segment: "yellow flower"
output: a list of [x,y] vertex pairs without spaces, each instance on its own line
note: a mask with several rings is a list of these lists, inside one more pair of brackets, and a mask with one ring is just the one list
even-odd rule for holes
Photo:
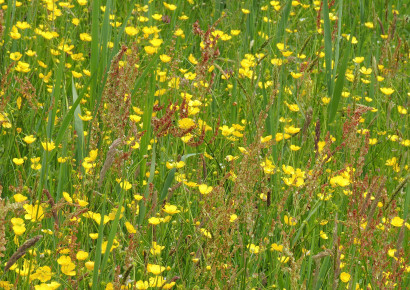
[[344,177],[339,175],[339,176],[332,177],[330,180],[330,184],[333,186],[340,185],[338,186],[344,187],[349,185],[350,183],[349,179],[344,178]]
[[261,138],[261,143],[265,143],[268,142],[272,139],[272,135],[267,135],[269,136],[263,137],[261,135],[260,140]]
[[369,138],[369,145],[375,145],[377,142],[377,138]]
[[[51,278],[53,273],[52,272],[50,267],[49,266],[45,266],[43,267],[39,267],[34,274],[30,275],[30,280],[33,279],[37,279],[44,283],[45,282],[49,281]],[[51,288],[46,288],[49,289],[53,289]]]
[[300,128],[296,128],[292,126],[288,126],[290,127],[287,127],[284,129],[285,133],[291,134],[295,134],[299,132],[300,132],[301,129]]
[[63,256],[60,257],[57,261],[58,264],[61,265],[67,265],[71,263],[71,258],[68,256],[63,255]]
[[132,36],[136,36],[134,35],[138,34],[139,30],[136,28],[131,26],[127,26],[125,29],[126,34]]
[[137,281],[135,285],[136,289],[142,289],[144,290],[149,288],[150,287],[148,281],[144,281],[141,280]]
[[23,234],[26,230],[24,222],[24,220],[20,218],[13,218],[12,217],[11,222],[13,225],[13,230],[16,236],[19,236]]
[[34,286],[34,289],[37,290],[47,290],[58,289],[61,285],[60,283],[53,281],[49,283],[44,283],[37,285]]
[[203,235],[210,239],[212,238],[212,234],[204,228],[201,228],[200,230]]
[[161,54],[163,55],[160,55],[160,59],[163,63],[167,63],[171,61],[171,57],[165,54]]
[[275,243],[274,242],[271,246],[271,251],[275,251],[282,252],[283,250],[283,245],[279,245]]
[[164,285],[165,281],[163,277],[161,276],[155,276],[157,277],[153,277],[149,278],[149,283],[150,287],[162,287]]
[[172,283],[167,283],[162,286],[162,289],[170,289],[177,283],[175,282],[170,282]]
[[42,206],[37,204],[33,206],[34,205],[28,204],[26,204],[22,207],[26,210],[25,219],[29,220],[29,218],[32,222],[41,221],[44,217],[44,212]]
[[167,213],[173,215],[171,214],[175,214],[180,212],[181,211],[177,209],[177,206],[168,204],[166,204],[163,209],[163,211]]
[[84,200],[77,198],[77,202],[80,206],[84,207],[88,205],[88,202]]
[[396,249],[389,249],[388,252],[388,256],[393,257],[394,258],[397,251]]
[[30,67],[29,63],[25,63],[25,62],[18,61],[18,63],[15,69],[16,71],[26,73],[30,71],[31,70]]
[[89,261],[85,263],[85,267],[89,270],[90,270],[90,271],[94,269],[94,262],[93,261]]
[[89,42],[92,40],[91,34],[90,36],[88,33],[82,33],[80,34],[80,38],[82,41]]
[[81,250],[77,252],[76,256],[77,260],[85,260],[87,259],[89,255],[88,252],[86,252]]
[[153,255],[160,255],[161,251],[165,248],[165,246],[161,246],[156,243],[157,242],[152,242],[152,246],[150,250],[150,253]]
[[209,186],[205,184],[202,184],[198,186],[200,193],[204,195],[208,194],[212,191],[213,187],[211,186]]
[[321,231],[320,232],[320,237],[323,239],[327,240],[328,238],[327,234],[325,232]]
[[166,162],[166,166],[168,170],[169,169],[178,168],[179,169],[184,167],[185,166],[185,162],[184,161],[180,161],[178,162]]
[[66,275],[69,276],[75,276],[76,274],[75,270],[74,272],[75,267],[76,267],[74,263],[72,263],[65,265],[61,265],[61,272]]
[[285,57],[287,57],[293,54],[293,52],[289,51],[282,51],[282,55]]
[[[110,249],[110,253],[111,252],[116,248],[119,246],[119,242],[115,239],[114,239],[113,243]],[[108,241],[104,241],[101,246],[102,253],[105,254],[105,253],[107,249]]]
[[189,61],[194,65],[198,64],[198,62],[195,57],[191,54],[190,54],[188,58]]
[[249,245],[246,247],[249,248],[249,251],[254,254],[258,254],[260,249],[260,247],[253,244]]
[[125,225],[128,232],[128,233],[132,234],[136,233],[136,230],[132,224],[128,222],[126,222]]
[[241,9],[244,14],[249,14],[250,12],[250,10],[246,9]]
[[55,143],[53,141],[49,142],[45,141],[47,142],[41,142],[42,146],[45,149],[43,150],[50,151],[51,151],[56,148]]
[[288,262],[290,258],[285,256],[280,256],[282,257],[278,257],[278,261],[280,261],[280,263],[284,264]]
[[396,227],[402,227],[402,226],[404,222],[404,220],[397,216],[395,217],[391,220],[391,224]]
[[371,68],[367,68],[363,66],[363,67],[360,68],[360,71],[362,74],[369,75],[372,73],[372,69]]
[[67,202],[72,203],[73,201],[69,194],[70,193],[65,192],[61,193],[63,194],[63,197]]
[[346,283],[350,281],[350,274],[345,272],[343,272],[340,274],[340,278],[342,282]]
[[290,110],[294,112],[298,112],[300,110],[297,104],[289,104],[285,101],[284,103],[289,109]]
[[13,196],[13,197],[16,203],[17,202],[22,202],[28,199],[27,198],[27,197],[19,193],[18,193]]
[[[353,44],[357,44],[358,42],[356,37],[354,36],[353,35],[351,42]],[[350,35],[347,35],[346,39],[349,41],[350,39]]]
[[271,63],[276,66],[281,66],[283,62],[282,59],[274,58],[272,60],[271,58]]
[[71,71],[74,78],[81,78],[83,76],[82,73],[77,72],[75,71]]
[[158,275],[162,273],[166,268],[162,266],[154,264],[148,264],[147,267],[147,272],[152,273],[155,275]]
[[301,78],[300,77],[304,74],[300,73],[297,73],[291,72],[291,76],[295,79]]
[[380,88],[380,90],[383,94],[388,95],[390,95],[394,93],[395,91],[394,89],[390,88],[389,88],[384,87]]
[[187,130],[191,129],[191,128],[196,126],[195,122],[192,119],[188,118],[184,118],[179,120],[178,121],[178,127],[183,130]]
[[353,60],[354,63],[359,64],[363,62],[364,61],[364,57],[355,57]]
[[172,4],[169,4],[165,2],[163,2],[163,6],[164,5],[166,9],[173,11],[177,8],[177,6]]
[[160,219],[155,217],[152,217],[148,219],[149,224],[156,225],[158,225],[161,221]]
[[125,190],[127,191],[128,190],[132,188],[132,184],[125,180],[121,182],[120,183],[120,187]]
[[10,53],[10,59],[15,60],[13,61],[18,61],[22,56],[23,55],[19,52],[13,52],[15,53]]
[[407,113],[407,109],[403,108],[405,107],[399,106],[397,108],[399,113],[403,115],[406,115]]
[[292,217],[288,217],[286,214],[284,217],[284,220],[285,224],[292,226],[296,225],[297,221],[293,218]]
[[236,214],[232,214],[230,217],[230,221],[231,223],[235,221],[236,219],[237,221],[238,216]]
[[24,163],[24,159],[22,158],[14,158],[12,159],[13,163],[15,163],[17,165],[22,165]]
[[301,147],[299,146],[294,145],[290,145],[290,149],[293,151],[297,151],[301,149]]
[[98,237],[98,233],[90,233],[89,235],[91,239],[96,240]]
[[325,105],[329,104],[331,99],[327,97],[322,97],[322,99],[321,99],[323,104]]

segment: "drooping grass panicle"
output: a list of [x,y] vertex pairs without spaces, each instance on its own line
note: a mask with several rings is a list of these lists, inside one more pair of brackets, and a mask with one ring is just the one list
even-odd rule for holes
[[21,245],[17,250],[9,259],[6,264],[5,269],[4,267],[4,272],[7,272],[10,268],[12,266],[16,263],[19,258],[26,254],[27,250],[35,245],[43,236],[42,235],[38,235],[28,240]]

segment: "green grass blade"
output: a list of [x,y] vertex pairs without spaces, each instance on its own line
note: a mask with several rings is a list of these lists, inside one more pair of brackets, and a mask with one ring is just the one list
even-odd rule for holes
[[[176,168],[172,168],[174,169],[171,169],[164,183],[164,185],[161,192],[160,198],[160,202],[166,198],[168,194],[168,189],[170,188],[175,176],[176,170]],[[192,156],[197,155],[197,153],[193,153],[191,154],[187,154],[182,156],[181,161],[185,161],[188,158]]]
[[301,234],[303,229],[312,216],[314,215],[321,205],[321,202],[318,202],[314,208],[309,211],[309,215],[307,217],[301,224],[301,225],[298,230],[293,240],[292,239],[291,247],[295,247],[294,246],[299,238]]
[[[74,127],[77,134],[77,138],[76,141],[77,143],[75,147],[76,149],[76,158],[77,166],[83,159],[84,141],[84,137],[83,122],[80,118],[79,116],[81,112],[80,106],[76,106],[74,113]],[[78,98],[78,96],[77,91],[75,87],[74,78],[72,78],[72,85],[73,103],[75,103]]]
[[279,23],[277,32],[275,38],[275,46],[276,44],[277,43],[282,42],[285,32],[285,30],[288,20],[292,6],[292,1],[290,0],[288,0],[286,3],[285,7],[282,12],[281,17],[281,19]]
[[328,124],[330,124],[335,118],[338,108],[340,101],[341,96],[343,89],[345,79],[345,75],[350,55],[351,45],[350,43],[349,43],[340,67],[338,73],[338,78],[337,78],[335,86],[333,95],[330,104],[329,102],[328,119]]
[[332,46],[331,31],[329,15],[328,2],[327,0],[323,1],[323,9],[324,31],[325,53],[326,75],[326,81],[327,85],[328,95],[329,99],[332,95],[333,91],[333,86],[331,73],[332,69]]
[[[156,162],[156,144],[154,141],[154,143],[151,150],[152,152],[152,156],[150,170],[150,175],[147,182],[144,193],[144,197],[147,198],[148,198],[150,182],[151,184],[154,178]],[[141,224],[145,216],[146,208],[143,202],[140,206],[139,214],[139,218],[138,223]]]
[[[55,144],[60,144],[65,135],[66,131],[72,120],[74,116],[74,113],[77,107],[84,96],[84,94],[80,96],[79,96],[71,107],[71,108],[67,113],[62,122],[57,134],[57,136],[55,140]],[[52,150],[49,159],[51,160],[57,152],[56,150]]]
[[[325,280],[327,274],[330,269],[330,265],[329,267],[330,261],[330,257],[328,256],[321,261],[321,265],[318,278],[317,280],[317,284],[315,285],[315,289],[317,290],[321,289],[322,285]],[[324,287],[326,290],[326,285]]]
[[91,57],[90,64],[91,74],[92,78],[91,87],[91,104],[93,108],[97,97],[97,84],[99,80],[96,76],[98,76],[98,72],[100,55],[99,29],[100,21],[100,12],[101,0],[93,0],[92,3],[92,12],[91,19],[92,17],[91,35],[92,39],[91,46]]
[[98,236],[96,248],[96,254],[94,260],[93,278],[92,287],[93,290],[99,289],[98,287],[99,283],[98,280],[101,261],[102,251],[102,244],[104,233],[104,224],[103,222],[105,214],[106,208],[106,200],[107,196],[105,193],[103,197],[101,216],[101,220],[98,231]]
[[[122,206],[125,199],[126,193],[125,189],[121,189],[119,193],[121,197],[117,210],[114,221],[113,220],[111,230],[108,237],[107,242],[105,253],[100,267],[101,273],[104,273],[107,262],[110,255],[110,251],[114,241],[115,236],[117,232],[120,219]],[[103,219],[102,218],[101,223],[103,223]]]
[[339,0],[338,3],[338,9],[339,7],[338,16],[338,29],[336,41],[335,46],[335,55],[334,66],[332,76],[332,84],[333,84],[336,77],[336,73],[338,66],[339,59],[340,53],[340,43],[342,38],[341,35],[342,20],[343,14],[343,0]]

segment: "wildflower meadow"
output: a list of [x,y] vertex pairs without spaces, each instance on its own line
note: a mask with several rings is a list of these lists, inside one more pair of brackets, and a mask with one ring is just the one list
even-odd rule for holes
[[410,35],[410,2],[405,0],[294,0],[160,0],[0,0],[0,289],[410,289],[409,223],[410,197],[409,175]]

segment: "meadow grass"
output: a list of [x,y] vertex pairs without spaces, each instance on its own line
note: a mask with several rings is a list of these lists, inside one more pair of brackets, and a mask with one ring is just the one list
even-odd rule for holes
[[0,258],[0,289],[269,289],[405,289],[409,287],[409,218],[410,198],[408,152],[410,144],[408,122],[409,88],[409,4],[405,1],[356,1],[180,0],[166,1],[36,0],[30,1],[0,0]]

